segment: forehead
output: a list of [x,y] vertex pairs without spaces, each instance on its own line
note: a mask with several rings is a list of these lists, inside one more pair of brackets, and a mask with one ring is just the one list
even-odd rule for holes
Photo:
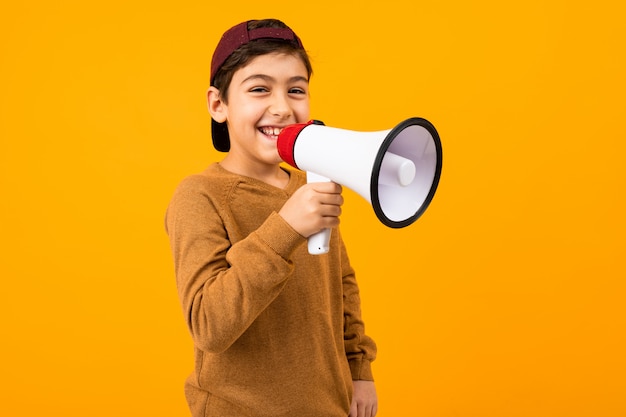
[[233,75],[233,81],[238,80],[240,81],[254,75],[264,75],[275,79],[301,77],[308,79],[308,75],[306,67],[303,61],[298,55],[285,53],[276,52],[262,55],[253,58],[248,63],[237,70]]

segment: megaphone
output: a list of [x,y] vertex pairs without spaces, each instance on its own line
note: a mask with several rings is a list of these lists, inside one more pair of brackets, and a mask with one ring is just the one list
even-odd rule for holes
[[[307,172],[307,182],[331,181],[346,186],[359,194],[371,204],[378,219],[385,225],[392,228],[406,227],[416,221],[428,207],[437,189],[442,169],[442,148],[439,136],[433,125],[425,119],[415,117],[403,121],[392,129],[372,132],[360,132],[326,126],[320,121],[312,120],[307,123],[288,125],[278,136],[277,146],[279,155],[287,164]],[[323,254],[329,251],[330,229],[326,229],[308,238],[308,249],[311,254]]]

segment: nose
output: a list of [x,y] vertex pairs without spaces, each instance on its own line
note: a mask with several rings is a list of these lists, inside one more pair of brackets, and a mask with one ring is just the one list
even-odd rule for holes
[[287,94],[280,92],[274,92],[270,105],[268,110],[272,115],[277,116],[282,118],[290,116],[292,113],[292,109]]

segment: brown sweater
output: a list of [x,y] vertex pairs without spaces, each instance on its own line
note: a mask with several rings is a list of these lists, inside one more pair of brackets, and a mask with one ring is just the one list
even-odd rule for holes
[[166,215],[166,225],[174,258],[178,291],[186,321],[195,345],[195,369],[186,382],[185,392],[193,416],[256,416],[344,417],[348,415],[352,392],[352,380],[372,380],[371,364],[376,354],[375,342],[364,334],[358,287],[338,230],[333,230],[329,253],[324,255],[308,255],[306,240],[289,226],[277,213],[294,191],[306,182],[303,172],[292,170],[287,188],[280,189],[254,179],[231,173],[213,163],[203,173],[185,178],[175,192]]

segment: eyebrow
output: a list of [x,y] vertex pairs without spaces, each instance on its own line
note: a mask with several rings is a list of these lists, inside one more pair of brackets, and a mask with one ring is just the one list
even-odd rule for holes
[[[267,82],[275,82],[276,80],[272,77],[268,75],[264,74],[254,74],[250,76],[241,81],[242,84],[249,81],[257,79],[259,79],[263,80]],[[303,81],[308,83],[309,79],[305,77],[301,76],[294,76],[290,78],[289,77],[288,82],[292,83],[295,82]]]

